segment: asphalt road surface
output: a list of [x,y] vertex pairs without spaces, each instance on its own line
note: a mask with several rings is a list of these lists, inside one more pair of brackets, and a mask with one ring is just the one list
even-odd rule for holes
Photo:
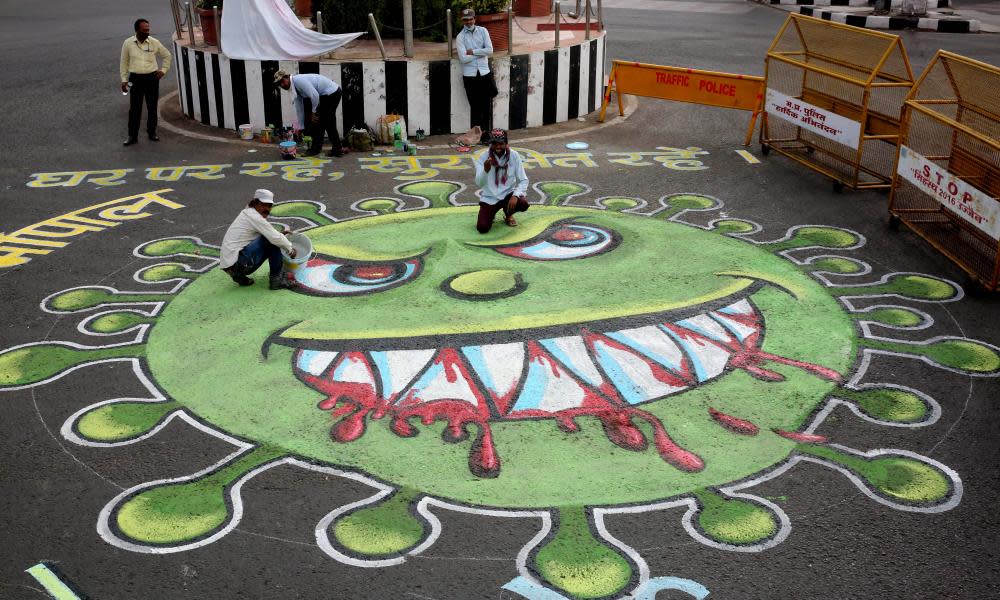
[[[292,172],[254,164],[279,160],[273,147],[197,139],[160,127],[161,142],[123,147],[128,102],[117,89],[118,53],[136,18],[145,16],[161,41],[173,30],[168,2],[55,1],[0,4],[5,146],[0,163],[0,231],[8,234],[69,213],[22,265],[0,265],[0,538],[0,598],[391,598],[423,600],[597,598],[841,599],[990,598],[999,596],[998,549],[1000,327],[996,294],[964,292],[962,271],[907,229],[888,229],[887,196],[876,192],[835,193],[829,179],[755,145],[742,147],[747,113],[642,98],[629,117],[598,129],[591,114],[573,136],[549,137],[546,129],[512,134],[512,144],[545,156],[529,173],[531,207],[514,230],[498,222],[487,236],[475,234],[473,170],[444,170],[424,180],[371,170],[357,153]],[[766,50],[787,13],[756,3],[647,0],[606,4],[609,58],[762,76]],[[263,269],[251,288],[238,288],[213,265],[226,227],[260,186],[274,190],[282,223],[308,231],[317,251],[297,290],[267,291]],[[1000,65],[998,36],[901,32],[915,73],[941,48]],[[569,141],[587,142],[587,157],[558,158]],[[161,83],[162,97],[175,91],[174,69]],[[62,185],[83,171],[105,171]]]

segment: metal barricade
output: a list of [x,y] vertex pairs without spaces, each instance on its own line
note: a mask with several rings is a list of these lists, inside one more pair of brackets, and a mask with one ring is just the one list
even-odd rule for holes
[[997,289],[1000,276],[1000,122],[1000,68],[939,49],[906,99],[902,121],[902,136],[889,203],[890,225],[895,227],[902,222],[963,269],[973,284],[977,282],[993,292]]
[[913,74],[902,42],[898,36],[792,13],[785,22],[769,48],[765,64],[766,93],[760,139],[764,155],[772,149],[834,179],[834,189],[839,192],[846,186],[855,189],[890,188],[900,129],[900,114],[903,102],[913,85]]

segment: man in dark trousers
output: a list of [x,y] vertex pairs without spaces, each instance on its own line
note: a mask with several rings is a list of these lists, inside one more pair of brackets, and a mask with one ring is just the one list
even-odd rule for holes
[[475,13],[473,9],[467,8],[462,11],[463,28],[456,37],[457,54],[462,68],[463,82],[470,108],[471,126],[478,126],[482,129],[481,143],[487,143],[492,125],[492,100],[494,96],[494,83],[489,66],[488,58],[494,51],[487,29],[475,26]]
[[[157,134],[157,106],[159,94],[159,82],[168,71],[172,61],[171,53],[156,39],[150,36],[150,23],[145,19],[137,19],[134,24],[135,35],[125,40],[122,46],[120,62],[121,92],[131,94],[128,124],[128,137],[122,145],[129,146],[137,143],[143,101],[146,105],[146,126],[148,137],[151,141],[159,141]],[[158,65],[158,59],[162,60],[162,66]]]
[[[285,90],[293,90],[293,100],[300,126],[312,137],[312,146],[304,156],[314,156],[319,154],[322,149],[324,132],[329,135],[331,142],[331,149],[326,156],[339,157],[344,154],[336,122],[336,109],[340,102],[342,93],[339,85],[328,78],[318,74],[301,74],[291,75],[283,70],[278,70],[274,76],[274,83]],[[305,99],[309,99],[310,116],[307,124],[304,103]]]

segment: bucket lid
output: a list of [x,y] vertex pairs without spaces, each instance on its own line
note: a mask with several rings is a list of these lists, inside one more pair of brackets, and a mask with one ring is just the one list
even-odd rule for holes
[[282,142],[278,145],[284,148],[288,148],[291,147],[296,146],[296,142],[292,141],[284,141]]

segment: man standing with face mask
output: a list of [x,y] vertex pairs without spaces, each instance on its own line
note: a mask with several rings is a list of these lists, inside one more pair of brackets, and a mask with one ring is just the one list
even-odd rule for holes
[[[122,145],[129,146],[137,143],[143,101],[146,105],[146,121],[148,138],[152,141],[159,141],[156,131],[157,125],[157,107],[159,92],[159,80],[163,78],[169,69],[172,59],[170,52],[157,40],[150,36],[150,23],[145,19],[137,19],[134,24],[135,35],[125,40],[121,49],[120,70],[121,92],[131,94],[128,127],[128,138]],[[158,58],[162,60],[162,68],[158,64]]]
[[494,84],[490,70],[488,58],[494,51],[487,29],[475,26],[475,11],[467,7],[461,14],[463,26],[456,39],[457,54],[462,66],[463,81],[470,108],[471,126],[479,126],[482,131],[481,143],[486,143],[492,124],[492,103]]

